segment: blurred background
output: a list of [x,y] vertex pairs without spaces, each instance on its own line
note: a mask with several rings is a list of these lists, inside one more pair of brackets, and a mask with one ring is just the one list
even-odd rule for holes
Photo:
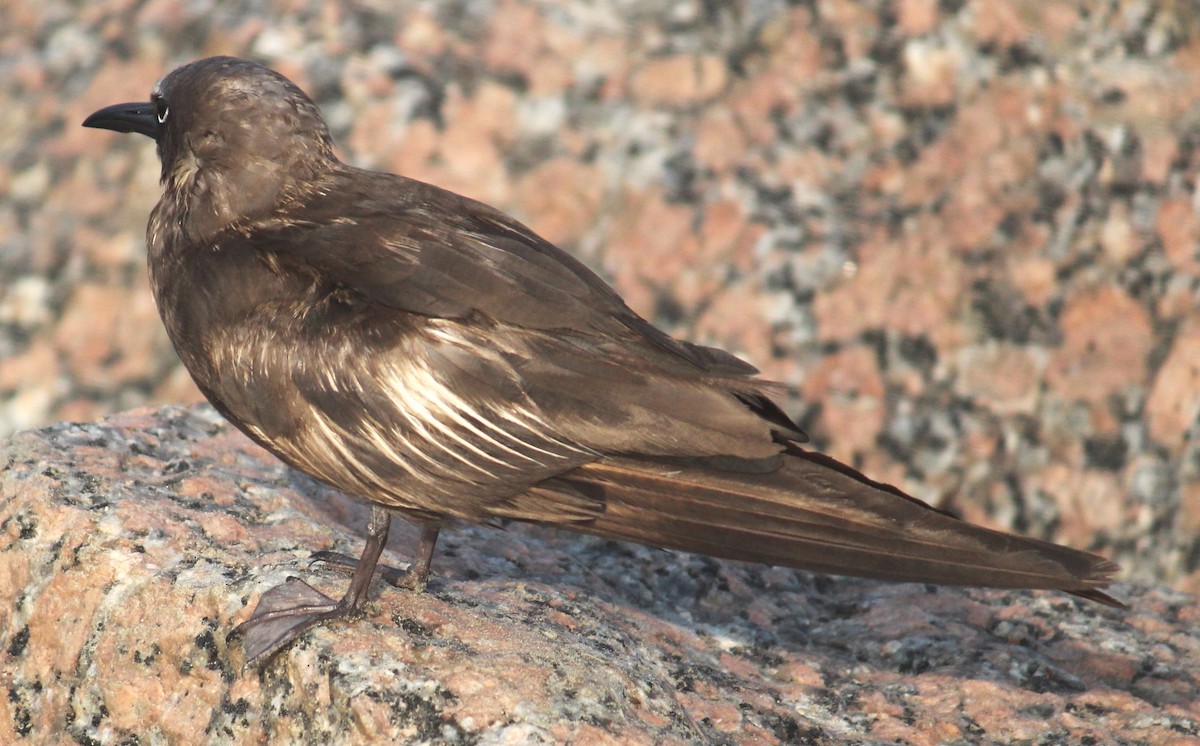
[[1200,11],[1193,1],[893,0],[728,1],[664,0],[373,2],[162,0],[8,0],[0,6],[0,435],[61,420],[90,420],[135,406],[200,400],[161,328],[145,278],[144,225],[159,192],[157,158],[150,140],[80,128],[86,114],[109,103],[146,99],[153,83],[176,65],[215,53],[251,57],[290,76],[322,106],[345,161],[437,183],[509,211],[613,281],[635,309],[678,336],[731,349],[796,389],[789,406],[826,452],[971,520],[1106,553],[1124,564],[1126,578],[1200,592]]

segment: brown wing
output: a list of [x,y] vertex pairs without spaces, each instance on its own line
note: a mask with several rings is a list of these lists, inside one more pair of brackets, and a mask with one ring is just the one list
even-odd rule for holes
[[[495,413],[507,405],[532,407],[565,440],[591,451],[680,456],[772,457],[780,450],[777,439],[803,440],[806,436],[765,394],[752,366],[723,351],[677,342],[634,314],[612,289],[579,262],[508,217],[484,205],[419,182],[389,175],[337,170],[324,191],[339,194],[336,212],[328,212],[323,200],[308,201],[295,210],[304,220],[279,219],[247,229],[244,238],[223,240],[223,246],[242,239],[271,260],[282,274],[309,277],[330,296],[360,307],[363,318],[380,318],[397,313],[421,317],[412,330],[381,334],[383,338],[402,337],[420,349],[364,353],[352,368],[382,370],[424,359],[446,390],[470,393],[476,406]],[[353,411],[353,407],[321,402],[320,380],[304,384],[321,411]],[[372,403],[377,411],[389,411],[385,396]],[[502,379],[509,389],[492,388]]]
[[[744,404],[742,397],[696,376],[676,377],[638,360],[643,347],[614,343],[597,335],[533,330],[502,324],[479,313],[463,319],[431,318],[374,303],[349,288],[331,284],[317,272],[271,272],[271,262],[248,259],[263,248],[254,235],[225,237],[215,250],[190,252],[187,260],[207,264],[206,287],[244,287],[248,292],[220,305],[214,292],[178,293],[164,287],[163,297],[187,298],[192,305],[166,315],[171,320],[208,317],[201,339],[186,348],[188,367],[209,399],[252,437],[292,465],[340,489],[397,509],[481,521],[504,517],[571,523],[594,515],[604,506],[567,493],[548,503],[526,494],[532,487],[610,452],[637,452],[657,455],[774,458],[780,447],[772,438],[772,426]],[[273,281],[287,286],[270,293]]]

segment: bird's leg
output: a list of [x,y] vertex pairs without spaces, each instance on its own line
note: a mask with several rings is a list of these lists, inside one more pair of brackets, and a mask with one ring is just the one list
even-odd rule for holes
[[440,528],[436,526],[424,526],[422,530],[421,539],[409,569],[398,579],[389,581],[396,585],[409,588],[418,592],[423,591],[427,583],[433,555]]
[[273,655],[307,629],[321,622],[349,615],[359,610],[364,601],[379,558],[386,543],[390,525],[390,515],[385,509],[373,506],[362,554],[355,567],[348,590],[340,600],[335,602],[297,577],[289,577],[285,583],[270,589],[262,597],[251,618],[237,627],[232,633],[242,636],[247,662],[251,662],[261,657]]
[[[385,565],[377,565],[377,572],[387,582],[397,587],[406,588],[419,592],[424,590],[428,580],[433,554],[440,529],[437,525],[424,525],[422,529],[420,542],[408,570],[403,570]],[[330,551],[318,551],[311,555],[310,560],[351,568],[357,568],[357,561],[349,555]]]

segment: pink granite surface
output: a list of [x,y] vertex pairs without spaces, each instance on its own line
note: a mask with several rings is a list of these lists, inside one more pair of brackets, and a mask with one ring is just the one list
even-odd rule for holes
[[1118,554],[1132,577],[1197,589],[1199,351],[1200,221],[1193,196],[1200,136],[1200,19],[1189,3],[953,2],[910,0],[876,5],[833,0],[786,9],[766,3],[638,5],[508,2],[390,7],[224,3],[216,10],[172,0],[93,4],[17,0],[0,8],[0,247],[0,428],[9,431],[62,419],[88,419],[138,403],[196,400],[159,327],[142,276],[141,230],[156,194],[154,150],[143,141],[81,130],[76,123],[99,104],[140,97],[172,65],[214,52],[254,56],[294,76],[325,107],[345,156],[358,163],[427,179],[509,209],[610,276],[636,308],[682,335],[733,348],[803,394],[794,405],[831,452],[967,515]]
[[195,401],[198,397],[161,332],[144,280],[142,229],[157,192],[154,148],[144,139],[78,128],[83,116],[105,103],[143,98],[157,77],[178,63],[217,52],[252,56],[292,75],[325,109],[342,153],[355,163],[426,179],[508,209],[612,279],[637,309],[679,335],[732,348],[799,392],[790,405],[830,453],[973,519],[1111,553],[1134,579],[1200,590],[1200,249],[1200,213],[1195,196],[1200,157],[1200,13],[1192,3],[900,0],[875,4],[833,0],[787,7],[757,0],[730,3],[496,2],[399,4],[114,2],[79,5],[61,0],[13,0],[0,13],[0,433],[62,420],[85,420],[138,404]]
[[[265,667],[247,670],[232,627],[246,619],[263,591],[294,573],[335,595],[344,591],[347,575],[306,559],[315,549],[359,550],[363,513],[360,507],[288,471],[205,408],[136,411],[88,425],[65,424],[21,434],[0,450],[0,599],[0,743],[86,743],[787,744],[888,743],[915,744],[1186,744],[1200,738],[1198,599],[1165,589],[1120,586],[1115,590],[1135,607],[1123,613],[1053,593],[992,592],[834,579],[596,540],[566,532],[513,525],[506,531],[467,528],[444,531],[429,592],[418,595],[377,582],[364,617],[312,630]],[[406,526],[395,531],[384,561],[402,565],[417,533]]]

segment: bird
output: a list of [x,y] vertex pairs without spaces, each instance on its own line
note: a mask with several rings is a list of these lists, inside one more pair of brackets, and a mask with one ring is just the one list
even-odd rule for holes
[[348,590],[333,600],[295,576],[264,593],[251,616],[236,628],[249,662],[269,659],[314,625],[356,614],[364,603],[395,514],[421,527],[421,536],[408,571],[389,580],[418,592],[427,584],[439,530],[456,525],[526,522],[722,558],[888,581],[1062,591],[1118,608],[1124,604],[1104,592],[1119,567],[1096,554],[972,525],[807,446],[808,436],[776,401],[785,389],[730,352],[673,338],[634,312],[614,289],[578,260],[499,209],[415,179],[353,167],[336,158],[331,134],[312,99],[280,73],[252,61],[221,55],[177,67],[155,85],[148,101],[106,106],[87,117],[82,126],[144,135],[156,141],[163,193],[150,215],[146,236],[150,283],[162,320],[178,356],[207,400],[238,429],[291,467],[372,507],[359,559],[319,551],[314,557],[352,564]]

